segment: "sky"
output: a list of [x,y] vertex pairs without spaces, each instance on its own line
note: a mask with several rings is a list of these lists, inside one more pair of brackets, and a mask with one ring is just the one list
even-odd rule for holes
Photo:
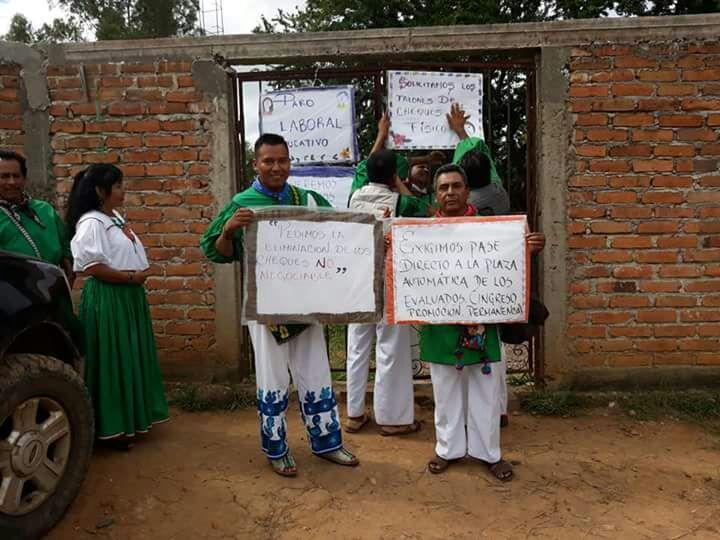
[[[293,11],[296,6],[304,6],[305,0],[225,0],[222,3],[225,34],[237,34],[250,33],[254,27],[258,25],[263,14],[269,18],[275,14],[279,8],[288,11]],[[56,7],[50,8],[47,0],[0,0],[0,36],[7,32],[12,16],[17,13],[22,13],[30,20],[34,28],[39,28],[44,23],[49,23],[56,17],[62,17],[64,14],[63,10]],[[219,0],[202,0],[207,11]]]
[[[306,0],[224,0],[223,5],[224,34],[242,34],[251,33],[253,28],[259,24],[262,14],[269,18],[275,15],[280,8],[286,11],[294,11],[297,6],[303,7]],[[47,0],[0,0],[0,35],[7,33],[11,19],[15,13],[21,13],[27,17],[35,28],[41,27],[43,23],[50,23],[55,17],[63,17],[64,11],[56,7],[50,8]],[[254,140],[258,133],[258,119],[257,112],[258,88],[257,84],[247,84],[245,89],[246,129],[248,140]],[[216,0],[202,0],[206,11],[214,7]],[[210,30],[214,23],[209,22],[210,15],[206,13],[206,24]]]

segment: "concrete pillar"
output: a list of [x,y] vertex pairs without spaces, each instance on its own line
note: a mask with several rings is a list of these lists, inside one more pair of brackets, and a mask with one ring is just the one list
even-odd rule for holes
[[[210,163],[212,174],[211,190],[219,209],[227,204],[236,192],[237,163],[235,149],[235,122],[231,73],[212,60],[196,60],[192,67],[194,86],[212,98],[216,108],[210,125],[211,145]],[[216,352],[219,364],[215,370],[215,377],[220,379],[233,378],[234,373],[243,378],[249,374],[249,359],[242,357],[242,343],[243,335],[241,323],[241,264],[216,264],[214,270]]]
[[569,82],[568,64],[570,56],[570,49],[561,47],[542,47],[538,72],[537,108],[538,112],[536,139],[538,143],[537,155],[539,224],[547,239],[546,247],[541,255],[540,280],[543,300],[551,315],[545,324],[543,338],[546,375],[549,381],[563,373],[572,370],[574,366],[566,344],[568,289],[568,260],[566,218],[568,168],[571,164],[567,157],[571,134],[571,116],[567,99]]
[[24,146],[24,153],[27,160],[29,189],[36,197],[53,202],[56,194],[52,172],[52,150],[50,144],[49,119],[48,109],[50,104],[44,58],[41,53],[27,45],[20,43],[0,42],[0,63],[16,64],[20,67],[19,96],[23,120]]

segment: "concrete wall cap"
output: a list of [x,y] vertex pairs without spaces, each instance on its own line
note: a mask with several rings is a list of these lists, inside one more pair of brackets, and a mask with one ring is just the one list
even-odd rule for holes
[[332,32],[234,35],[142,40],[126,40],[63,44],[67,62],[114,61],[151,57],[156,58],[211,58],[217,53],[236,63],[248,64],[267,63],[343,55],[358,57],[372,57],[391,53],[459,51],[483,51],[536,48],[546,46],[578,45],[596,42],[634,42],[651,40],[716,38],[720,33],[720,14],[654,17],[581,19],[576,20],[507,24],[394,28]]

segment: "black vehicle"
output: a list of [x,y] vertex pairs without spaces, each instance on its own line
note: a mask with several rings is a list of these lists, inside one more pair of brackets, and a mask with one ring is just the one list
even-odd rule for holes
[[0,250],[0,539],[38,539],[59,520],[76,496],[87,472],[94,439],[94,417],[88,392],[80,376],[81,368],[80,342],[77,324],[72,313],[70,290],[64,273],[56,266],[34,259]]

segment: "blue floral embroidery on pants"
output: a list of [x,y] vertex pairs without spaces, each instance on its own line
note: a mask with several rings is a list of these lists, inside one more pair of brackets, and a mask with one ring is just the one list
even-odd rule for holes
[[287,390],[282,399],[278,400],[279,391],[268,391],[264,392],[262,388],[257,390],[257,406],[260,422],[261,442],[263,450],[270,459],[277,459],[283,457],[287,452],[285,412],[288,406],[289,397]]
[[[318,400],[315,396],[315,392],[307,391],[301,406],[304,421],[305,421],[311,445],[312,451],[319,454],[333,451],[342,447],[342,438],[337,413],[337,403],[331,387],[323,387],[320,392]],[[323,415],[327,419],[329,415],[329,422],[325,422],[323,427]]]

